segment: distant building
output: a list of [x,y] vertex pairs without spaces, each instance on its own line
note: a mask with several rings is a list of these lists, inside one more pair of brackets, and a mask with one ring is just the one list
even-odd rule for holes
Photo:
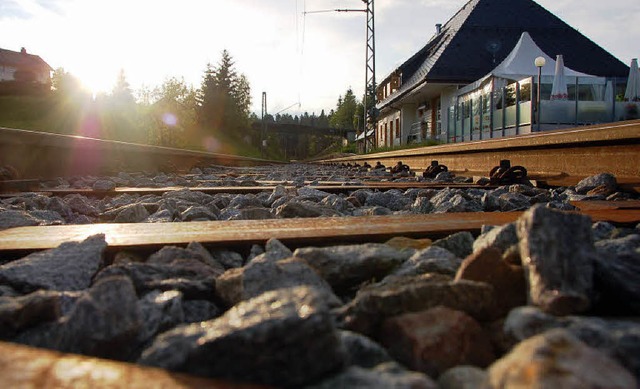
[[[375,134],[377,147],[402,145],[412,141],[435,139],[444,142],[455,142],[522,133],[517,122],[514,131],[505,130],[504,122],[500,123],[500,131],[492,131],[497,123],[486,121],[473,124],[474,111],[481,118],[484,111],[489,112],[488,119],[494,120],[493,113],[497,107],[493,97],[499,93],[503,96],[505,92],[492,87],[480,100],[471,101],[478,93],[460,97],[460,89],[475,83],[487,76],[511,54],[526,31],[540,49],[553,59],[559,54],[563,55],[565,65],[577,72],[605,78],[627,78],[629,71],[628,67],[589,39],[532,0],[471,0],[443,25],[437,24],[435,34],[426,45],[383,79],[376,90],[378,115]],[[531,100],[534,90],[529,86],[516,93],[523,93],[523,100]],[[574,97],[579,94],[576,81]],[[529,73],[529,85],[534,81]],[[482,129],[490,129],[483,136]],[[540,90],[545,92],[546,85]],[[528,131],[532,129],[530,121]]]
[[25,48],[22,48],[20,52],[13,51],[0,48],[0,90],[11,90],[22,89],[23,87],[41,89],[49,89],[51,85],[51,73],[53,70],[39,55],[28,54]]

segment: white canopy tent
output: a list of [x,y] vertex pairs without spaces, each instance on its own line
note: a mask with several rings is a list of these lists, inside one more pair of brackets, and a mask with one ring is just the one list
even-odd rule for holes
[[[495,68],[488,74],[479,80],[460,89],[458,95],[464,94],[478,89],[488,81],[494,78],[494,90],[506,85],[509,80],[518,81],[530,77],[537,77],[538,71],[534,63],[537,57],[541,57],[545,58],[545,64],[540,71],[542,76],[552,80],[555,74],[556,61],[544,52],[533,40],[528,32],[523,32],[519,40],[509,55]],[[564,71],[565,78],[570,78],[581,77],[581,83],[600,84],[605,85],[605,78],[591,75],[576,71],[565,66]]]

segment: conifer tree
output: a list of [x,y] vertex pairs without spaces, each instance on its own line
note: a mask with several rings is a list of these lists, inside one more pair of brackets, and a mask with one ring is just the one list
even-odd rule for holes
[[242,74],[238,74],[235,69],[233,59],[227,50],[223,50],[220,62],[215,67],[211,64],[207,65],[198,97],[199,110],[198,119],[200,126],[208,130],[224,131],[234,135],[240,130],[248,128],[251,102],[250,87],[247,78]]

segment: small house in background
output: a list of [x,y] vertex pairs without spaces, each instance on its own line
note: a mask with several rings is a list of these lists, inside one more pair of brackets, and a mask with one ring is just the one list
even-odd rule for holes
[[[488,138],[522,133],[523,123],[498,122],[498,115],[490,115],[498,111],[501,98],[477,98],[469,93],[461,95],[462,88],[476,89],[486,77],[512,53],[524,33],[528,33],[539,49],[552,59],[561,53],[567,66],[577,72],[613,81],[613,97],[624,88],[629,71],[627,66],[578,31],[532,0],[469,0],[447,23],[436,25],[435,32],[427,44],[382,80],[376,90],[378,115],[375,133],[376,147],[392,147],[432,139],[445,143]],[[569,85],[569,99],[575,107],[587,89],[592,97],[593,81],[585,85],[577,83]],[[521,101],[530,100],[534,93],[533,78],[529,77],[529,84],[520,86]],[[501,93],[503,88],[495,88],[477,93],[486,96]],[[542,90],[543,100],[550,92],[551,85],[543,80]],[[473,117],[482,117],[485,110],[491,119],[474,124]],[[534,74],[524,74],[517,82]],[[603,80],[600,88],[604,92],[606,84]],[[577,119],[567,124],[579,124]]]
[[50,90],[51,84],[51,74],[53,70],[40,56],[28,53],[24,47],[18,52],[0,48],[0,94],[18,94],[38,92]]

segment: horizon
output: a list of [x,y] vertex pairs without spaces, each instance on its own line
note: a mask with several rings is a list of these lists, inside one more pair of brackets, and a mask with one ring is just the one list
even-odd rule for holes
[[[115,0],[109,3],[75,0],[0,0],[0,47],[17,52],[24,46],[28,53],[38,55],[54,69],[61,68],[77,77],[95,94],[110,92],[121,68],[134,93],[143,87],[154,88],[170,77],[184,78],[186,84],[198,89],[207,64],[217,65],[222,49],[227,49],[235,61],[236,70],[246,75],[251,86],[252,98],[251,112],[260,114],[262,91],[267,92],[268,112],[274,116],[278,110],[291,115],[328,113],[350,87],[360,101],[364,91],[365,19],[361,13],[343,14],[301,14],[306,11],[342,8],[362,8],[362,2],[354,0],[294,0],[284,1],[235,0],[186,0],[181,2],[141,0],[134,2]],[[435,24],[447,22],[468,0],[377,0],[376,5],[376,79],[380,80],[425,45],[435,32]],[[638,55],[634,37],[640,36],[640,4],[634,0],[620,0],[612,4],[589,0],[539,0],[537,2],[627,65]]]

